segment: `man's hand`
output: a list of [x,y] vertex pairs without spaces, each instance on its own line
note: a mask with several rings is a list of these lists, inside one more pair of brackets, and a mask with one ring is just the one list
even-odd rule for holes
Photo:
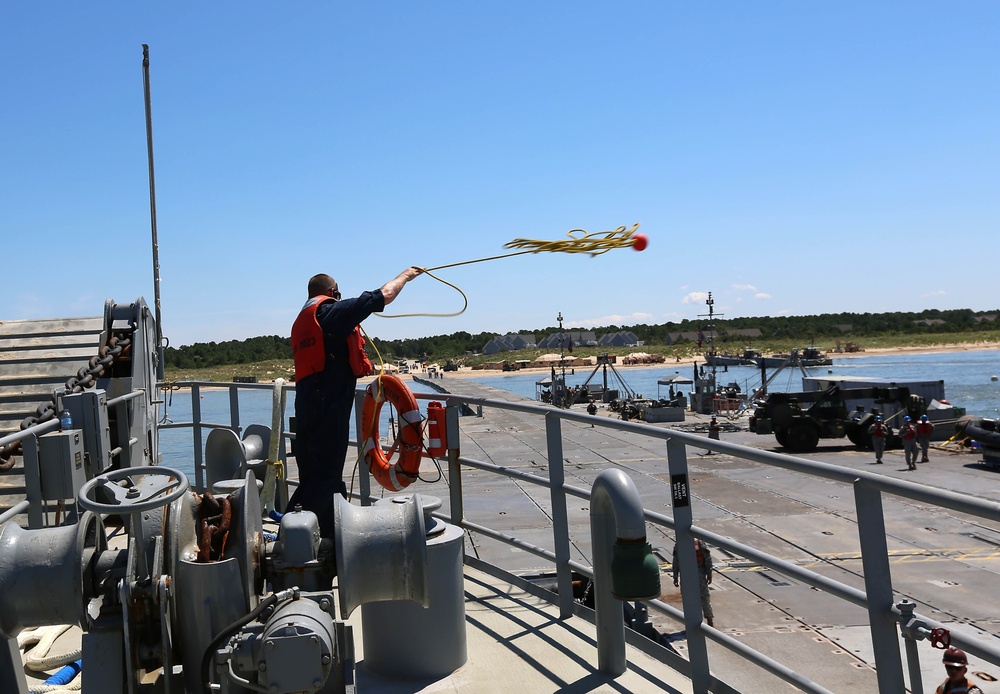
[[399,274],[398,276],[381,287],[381,291],[385,300],[386,305],[390,304],[398,295],[406,283],[423,273],[422,268],[413,267],[409,267]]

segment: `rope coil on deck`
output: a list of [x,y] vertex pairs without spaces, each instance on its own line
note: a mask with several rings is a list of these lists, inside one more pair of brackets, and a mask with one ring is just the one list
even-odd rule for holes
[[[54,668],[75,663],[82,658],[82,647],[60,654],[50,654],[50,649],[58,638],[69,629],[72,625],[55,625],[24,630],[16,637],[19,649],[31,648],[23,653],[23,663],[26,668],[34,672],[45,672]],[[82,686],[82,677],[73,675],[69,683],[31,685],[28,690],[34,694],[58,694],[62,692],[78,692]]]

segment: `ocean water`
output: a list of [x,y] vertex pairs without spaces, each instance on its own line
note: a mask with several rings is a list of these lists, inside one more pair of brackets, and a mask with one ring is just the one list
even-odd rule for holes
[[[899,380],[944,380],[946,397],[952,404],[966,408],[969,414],[992,418],[1000,418],[1000,381],[990,380],[994,376],[1000,376],[1000,350],[978,350],[932,354],[883,354],[839,359],[834,355],[834,365],[807,369],[812,376],[841,376],[889,378]],[[690,378],[694,375],[692,366],[664,364],[659,368],[616,366],[616,371],[631,390],[646,397],[667,396],[668,387],[656,385],[659,379],[677,374]],[[194,467],[191,451],[193,437],[190,429],[173,429],[160,431],[160,448],[165,464],[192,476]],[[240,391],[240,425],[259,424],[271,426],[271,390],[255,389]],[[533,399],[536,391],[536,382],[549,376],[543,372],[488,375],[484,373],[474,381]],[[202,422],[228,426],[230,422],[228,389],[212,389],[201,393]],[[744,393],[760,386],[760,371],[754,367],[731,367],[717,370],[719,383],[737,382]],[[191,397],[189,391],[180,391],[167,400],[166,415],[173,422],[191,422]],[[782,371],[768,387],[773,391],[801,390],[801,373],[789,368]],[[592,375],[591,382],[603,386],[603,371],[576,367],[565,372],[568,386],[581,385]],[[285,415],[285,424],[294,411],[294,396],[289,394]],[[611,369],[607,371],[609,387],[623,389]],[[380,432],[387,432],[389,407],[384,407]],[[416,392],[434,392],[429,388],[413,382],[411,386]],[[356,438],[352,417],[351,435]],[[681,386],[687,392],[692,386]]]
[[[967,414],[993,418],[1000,416],[1000,381],[991,380],[994,375],[1000,377],[1000,350],[973,350],[956,352],[923,354],[883,354],[842,358],[833,355],[834,365],[805,369],[810,376],[878,377],[899,380],[944,380],[946,398],[954,405],[967,408]],[[676,375],[694,378],[693,366],[666,364],[659,368],[616,366],[615,370],[632,391],[651,398],[667,396],[669,387],[656,384],[659,379]],[[548,376],[544,373],[521,374],[515,373],[478,376],[473,380],[483,384],[510,391],[528,398],[535,398],[536,382]],[[760,370],[755,367],[718,367],[716,376],[720,384],[738,383],[742,392],[749,392],[761,385]],[[798,369],[786,368],[767,386],[770,391],[796,391],[802,389],[801,373]],[[593,374],[590,383],[603,385],[603,371],[577,367],[566,372],[567,386],[581,385]],[[608,369],[608,387],[622,389],[616,376]],[[692,386],[681,386],[682,391],[689,392]]]

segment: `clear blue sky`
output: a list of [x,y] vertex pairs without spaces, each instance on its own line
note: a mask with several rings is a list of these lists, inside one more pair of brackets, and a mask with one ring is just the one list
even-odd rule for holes
[[[441,273],[468,293],[469,309],[455,318],[368,319],[366,331],[385,339],[465,332],[542,330],[562,312],[566,328],[657,323],[705,314],[704,295],[713,291],[716,312],[738,316],[1000,307],[995,269],[1000,213],[1000,3],[996,2],[575,2],[10,2],[0,10],[0,228],[4,249],[0,288],[0,320],[101,314],[105,298],[154,302],[140,44],[150,44],[163,328],[173,345],[288,333],[312,273],[329,272],[347,295],[378,287],[408,265],[432,266],[498,254],[515,237],[557,239],[576,226],[594,231],[640,222],[651,243],[643,254],[624,248],[599,257],[540,254],[467,266]],[[389,311],[444,313],[459,309],[462,298],[426,277],[410,283]]]

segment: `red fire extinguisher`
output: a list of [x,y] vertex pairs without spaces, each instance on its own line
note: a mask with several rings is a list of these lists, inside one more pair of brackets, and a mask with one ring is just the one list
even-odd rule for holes
[[442,403],[437,401],[432,401],[428,403],[427,412],[427,424],[426,431],[428,432],[427,453],[433,457],[441,457],[445,455],[447,449],[446,438],[446,429],[445,418],[446,410]]

